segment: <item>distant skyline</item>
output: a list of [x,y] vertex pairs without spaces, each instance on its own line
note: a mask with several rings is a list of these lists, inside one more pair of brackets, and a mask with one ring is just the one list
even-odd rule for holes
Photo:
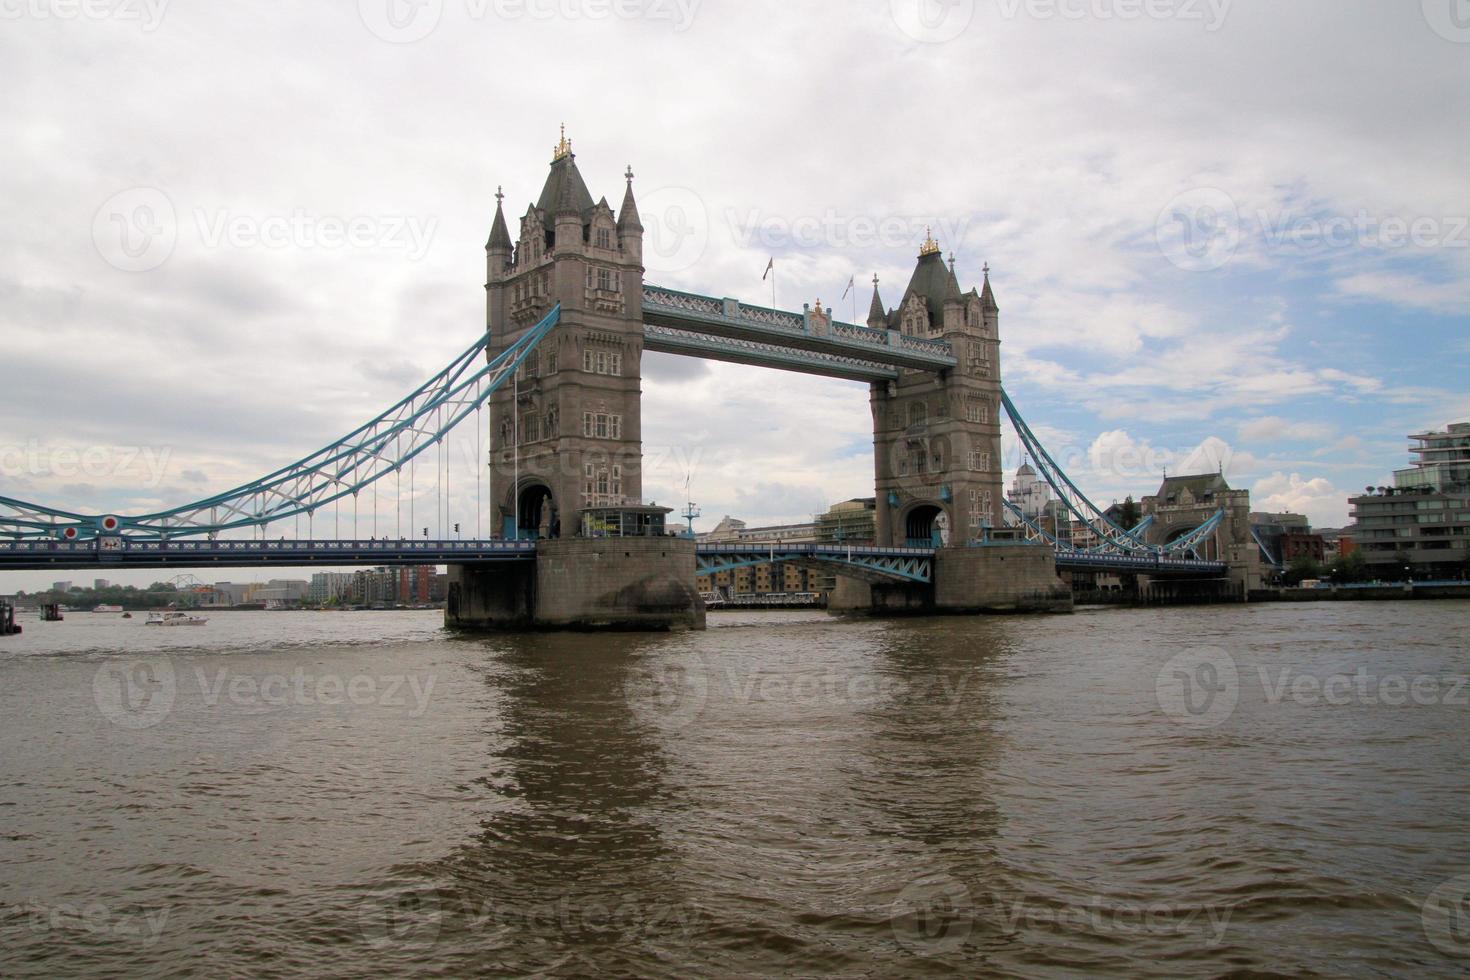
[[[1470,37],[1444,4],[1161,0],[1158,4],[891,0],[855,4],[636,0],[620,5],[376,0],[308,7],[106,3],[80,11],[43,0],[6,9],[0,49],[10,83],[0,157],[0,366],[0,494],[90,513],[151,511],[232,487],[310,453],[396,400],[466,347],[483,327],[484,244],[500,186],[513,223],[539,190],[563,121],[592,194],[618,204],[629,164],[647,236],[648,282],[768,304],[772,258],[778,306],[823,302],[840,319],[864,318],[876,274],[886,307],[897,302],[930,229],[968,290],[988,261],[1000,312],[1005,385],[1043,441],[1098,503],[1154,492],[1164,471],[1220,470],[1262,510],[1296,510],[1321,527],[1347,523],[1347,498],[1409,464],[1406,435],[1470,418],[1470,207],[1463,167],[1470,154]],[[681,508],[687,480],[708,529],[726,513],[759,524],[803,521],[837,501],[874,492],[866,386],[663,355],[645,356],[645,496]],[[474,433],[462,431],[450,447],[452,515],[439,526],[433,486],[421,483],[411,524],[380,500],[378,535],[475,524]],[[165,574],[0,572],[0,594],[65,578],[145,584]],[[311,573],[276,568],[261,580]]]

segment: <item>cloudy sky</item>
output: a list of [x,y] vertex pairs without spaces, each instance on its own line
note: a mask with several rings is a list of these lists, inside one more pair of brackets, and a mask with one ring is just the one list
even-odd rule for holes
[[[538,193],[563,120],[593,194],[617,204],[631,163],[647,233],[650,283],[769,302],[761,270],[775,256],[779,306],[821,301],[863,316],[875,273],[893,306],[930,225],[969,288],[987,261],[1000,305],[1005,384],[1030,422],[1083,486],[1101,500],[1153,491],[1162,469],[1223,469],[1259,508],[1304,511],[1321,527],[1345,524],[1347,495],[1407,464],[1405,434],[1470,416],[1464,368],[1470,359],[1470,13],[1464,0],[816,0],[349,0],[221,4],[160,0],[0,0],[0,58],[7,82],[0,159],[0,494],[93,513],[141,511],[195,499],[269,471],[342,435],[435,372],[483,329],[483,250],[498,185],[515,215]],[[646,496],[674,503],[688,475],[707,527],[726,512],[756,523],[802,520],[834,501],[873,492],[866,386],[653,355],[645,360]],[[473,432],[449,449],[455,518],[474,525]],[[53,577],[0,575],[0,592]],[[420,489],[419,514],[435,509],[433,474]]]

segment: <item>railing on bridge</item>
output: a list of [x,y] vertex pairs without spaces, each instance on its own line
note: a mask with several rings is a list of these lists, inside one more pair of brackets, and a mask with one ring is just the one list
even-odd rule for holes
[[1156,577],[1176,575],[1221,576],[1229,570],[1225,562],[1168,556],[1160,554],[1117,554],[1088,551],[1056,550],[1055,557],[1058,568],[1067,570],[1139,573]]
[[698,574],[712,574],[733,569],[777,562],[822,564],[842,567],[863,577],[932,583],[935,550],[931,548],[892,548],[811,543],[797,544],[727,544],[707,543],[696,548],[696,569]]
[[263,564],[286,565],[356,565],[435,564],[469,562],[535,560],[536,542],[519,540],[493,540],[483,541],[410,539],[388,540],[169,540],[107,537],[83,541],[28,540],[0,542],[0,569],[139,567],[159,566],[190,567]]
[[791,370],[828,377],[867,382],[891,380],[897,378],[897,369],[889,365],[848,355],[819,351],[802,350],[780,343],[724,336],[660,324],[644,324],[645,350]]
[[957,362],[949,342],[906,335],[894,330],[880,330],[823,318],[821,331],[809,311],[801,314],[744,304],[734,299],[698,295],[644,284],[643,309],[647,349],[698,355],[864,381],[894,379],[900,367],[936,371],[954,368]]

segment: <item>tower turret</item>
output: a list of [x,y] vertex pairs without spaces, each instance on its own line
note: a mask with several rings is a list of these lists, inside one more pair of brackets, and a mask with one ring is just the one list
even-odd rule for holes
[[879,278],[875,273],[873,277],[873,293],[867,320],[867,327],[874,329],[887,329],[887,315],[884,308],[879,291]]
[[638,262],[641,266],[641,257],[643,228],[635,200],[632,185],[634,174],[630,164],[624,174],[627,182],[624,198],[618,215],[617,230],[620,245],[626,252],[630,260]]
[[485,247],[487,255],[487,283],[502,280],[509,272],[513,255],[513,245],[503,211],[504,190],[498,186],[495,197],[497,202],[490,234]]

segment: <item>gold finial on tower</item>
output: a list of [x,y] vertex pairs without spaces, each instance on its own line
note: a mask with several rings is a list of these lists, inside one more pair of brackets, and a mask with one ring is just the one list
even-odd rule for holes
[[565,124],[563,123],[560,128],[560,132],[561,138],[554,150],[553,163],[572,154],[571,143],[565,136]]
[[940,251],[939,244],[933,238],[931,228],[926,227],[926,238],[920,250],[920,256],[935,254]]

